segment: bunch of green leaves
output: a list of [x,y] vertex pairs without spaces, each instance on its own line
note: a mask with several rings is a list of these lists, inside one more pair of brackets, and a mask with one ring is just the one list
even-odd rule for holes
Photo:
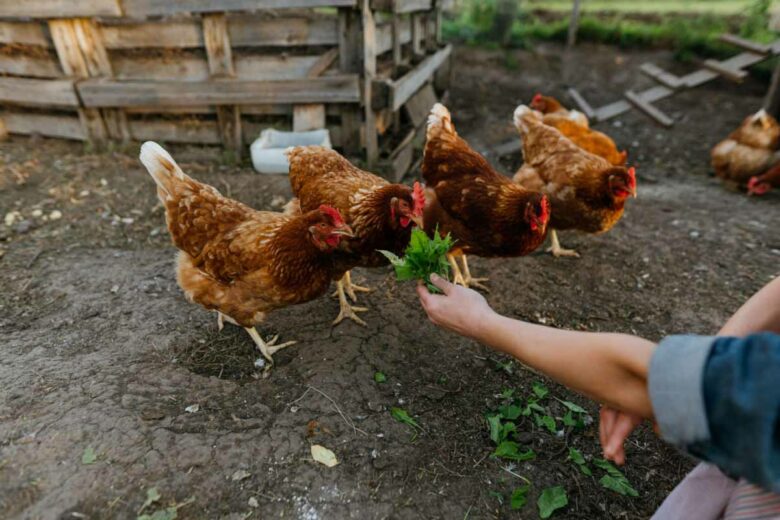
[[625,475],[609,462],[603,459],[597,459],[593,461],[593,465],[607,472],[599,481],[602,486],[625,496],[638,497],[638,491],[632,487]]
[[584,457],[580,451],[570,446],[568,455],[567,460],[572,461],[585,476],[591,476],[592,472],[588,466],[586,461]]
[[437,228],[434,232],[434,236],[431,240],[424,231],[418,228],[413,228],[411,236],[411,240],[404,253],[404,257],[400,258],[390,251],[380,250],[378,251],[389,259],[395,270],[398,281],[422,279],[430,291],[436,293],[441,291],[430,282],[430,275],[435,273],[444,278],[449,279],[450,266],[446,256],[454,243],[450,235],[441,238]]

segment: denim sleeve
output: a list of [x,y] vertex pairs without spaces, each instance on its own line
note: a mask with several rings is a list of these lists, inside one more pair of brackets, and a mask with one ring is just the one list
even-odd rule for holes
[[740,338],[727,337],[709,338],[690,336],[673,336],[660,343],[651,362],[649,381],[651,400],[663,436],[693,454],[717,465],[727,473],[742,477],[765,488],[780,492],[780,335],[763,333]]

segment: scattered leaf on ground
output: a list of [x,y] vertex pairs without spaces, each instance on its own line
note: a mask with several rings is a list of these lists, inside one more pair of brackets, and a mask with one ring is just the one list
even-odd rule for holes
[[555,486],[543,490],[538,499],[537,502],[540,518],[545,519],[550,517],[554,511],[566,506],[568,504],[568,500],[566,492],[564,488],[560,486]]
[[548,415],[542,415],[540,421],[542,426],[552,433],[556,433],[557,429],[556,422],[554,418]]
[[607,472],[599,481],[602,486],[625,496],[637,497],[639,494],[637,490],[633,488],[624,474],[608,461],[604,459],[597,459],[593,461],[593,465]]
[[504,419],[511,420],[517,419],[521,414],[522,410],[521,407],[513,404],[499,406],[498,410],[501,415]]
[[92,464],[96,461],[97,457],[96,453],[92,447],[88,447],[84,449],[81,460],[82,464],[87,465]]
[[417,429],[421,429],[420,425],[403,409],[398,407],[391,407],[391,414],[394,419],[399,422],[406,424],[411,427]]
[[538,382],[534,382],[532,386],[532,391],[539,399],[543,399],[549,394],[549,390],[542,383]]
[[145,501],[139,511],[139,513],[152,504],[158,501],[161,497],[156,487],[152,487],[147,490],[147,497]]
[[520,509],[525,506],[527,502],[528,494],[530,489],[530,485],[524,485],[515,489],[512,494],[510,504],[512,510],[516,510]]
[[572,402],[564,400],[558,399],[556,398],[559,402],[569,410],[575,413],[587,414],[587,410],[576,404]]
[[173,506],[165,509],[157,510],[152,515],[145,514],[138,516],[136,520],[173,520],[177,519],[177,507]]
[[502,441],[497,447],[491,456],[498,457],[511,460],[520,461],[530,460],[535,458],[535,452],[530,449],[524,452],[521,452],[518,444],[512,441]]
[[588,476],[592,476],[592,473],[584,457],[578,449],[571,447],[570,446],[569,451],[568,459],[575,463],[582,473]]
[[386,382],[387,379],[385,374],[384,373],[380,371],[376,371],[374,374],[374,381],[377,383],[382,383]]
[[245,470],[237,470],[232,474],[231,479],[233,481],[239,481],[244,480],[250,477],[251,473]]
[[328,467],[333,467],[340,463],[339,462],[336,457],[334,453],[330,450],[320,445],[311,445],[311,454],[314,460]]

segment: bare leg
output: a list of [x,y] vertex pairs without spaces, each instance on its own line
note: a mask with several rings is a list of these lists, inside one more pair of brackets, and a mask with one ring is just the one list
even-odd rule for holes
[[280,350],[296,343],[296,341],[287,342],[279,345],[274,345],[278,338],[278,335],[268,342],[265,342],[255,328],[244,328],[249,334],[262,354],[269,362],[272,366],[273,362],[272,355]]
[[345,293],[344,282],[344,278],[343,278],[337,282],[337,293],[340,305],[340,310],[339,314],[333,323],[334,327],[336,325],[346,318],[352,319],[352,320],[361,325],[365,326],[366,324],[362,319],[358,317],[356,313],[366,311],[367,309],[363,307],[354,307],[349,304]]
[[566,249],[562,248],[559,242],[555,228],[550,230],[551,243],[551,247],[545,251],[550,252],[557,258],[562,256],[569,257],[580,257],[579,253],[574,250]]
[[217,319],[218,327],[218,331],[221,331],[224,327],[224,322],[226,322],[230,323],[234,325],[238,325],[238,323],[230,317],[221,313],[220,311],[216,311],[218,315],[218,321]]
[[[347,271],[343,276],[342,281],[344,284],[344,290],[347,295],[351,298],[353,302],[357,302],[357,297],[354,291],[361,292],[370,292],[373,290],[370,288],[356,285],[352,284],[351,279],[351,272]],[[332,293],[330,296],[338,298],[338,289]]]
[[466,287],[467,286],[463,277],[461,270],[456,261],[454,255],[447,253],[447,258],[451,266],[453,274],[452,282]]
[[464,282],[466,287],[476,287],[485,291],[489,292],[488,288],[480,282],[484,282],[490,280],[487,278],[474,278],[471,276],[467,260],[467,255],[462,255],[463,273]]

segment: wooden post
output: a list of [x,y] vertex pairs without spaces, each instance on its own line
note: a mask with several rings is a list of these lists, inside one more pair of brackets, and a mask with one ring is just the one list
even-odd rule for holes
[[391,25],[392,29],[392,47],[393,69],[393,73],[395,74],[403,60],[402,47],[402,30],[401,23],[402,19],[400,14],[393,12]]
[[[90,77],[101,77],[110,78],[114,76],[109,57],[102,39],[102,35],[92,19],[75,19],[74,24],[76,36],[86,69]],[[105,108],[100,110],[106,129],[108,137],[125,142],[129,141],[131,137],[126,115],[122,109]]]
[[[357,11],[350,8],[340,8],[338,21],[339,55],[339,68],[342,73],[360,73],[362,69],[360,53],[360,39],[361,25]],[[362,116],[359,104],[343,104],[340,109],[341,115],[342,149],[347,154],[357,154],[363,149],[361,126]]]
[[[77,20],[65,19],[50,20],[48,24],[51,36],[63,71],[66,75],[77,78],[86,78],[90,75],[89,68],[80,48],[77,30]],[[107,131],[99,110],[90,108],[79,108],[78,114],[86,135],[90,142],[101,144],[107,140]]]
[[[218,14],[207,14],[203,16],[203,32],[209,67],[210,77],[215,78],[229,78],[236,77],[227,25],[227,20],[224,14]],[[216,107],[219,130],[222,142],[225,148],[234,151],[240,159],[242,152],[242,143],[240,110],[237,105],[226,106],[221,105]]]
[[372,104],[372,84],[376,76],[376,29],[374,17],[370,4],[370,0],[360,0],[361,9],[363,42],[362,41],[363,57],[363,100],[365,116],[364,123],[364,130],[367,168],[372,168],[376,165],[378,158],[378,140],[375,125],[375,116]]
[[780,63],[778,63],[773,73],[772,80],[763,105],[764,109],[771,115],[776,118],[780,119]]
[[571,47],[576,44],[576,40],[579,22],[580,12],[580,0],[574,0],[568,31],[567,40],[567,46]]
[[424,20],[423,15],[418,13],[413,13],[411,16],[411,48],[413,57],[418,59],[423,56],[423,41],[425,37],[425,31],[423,26]]

